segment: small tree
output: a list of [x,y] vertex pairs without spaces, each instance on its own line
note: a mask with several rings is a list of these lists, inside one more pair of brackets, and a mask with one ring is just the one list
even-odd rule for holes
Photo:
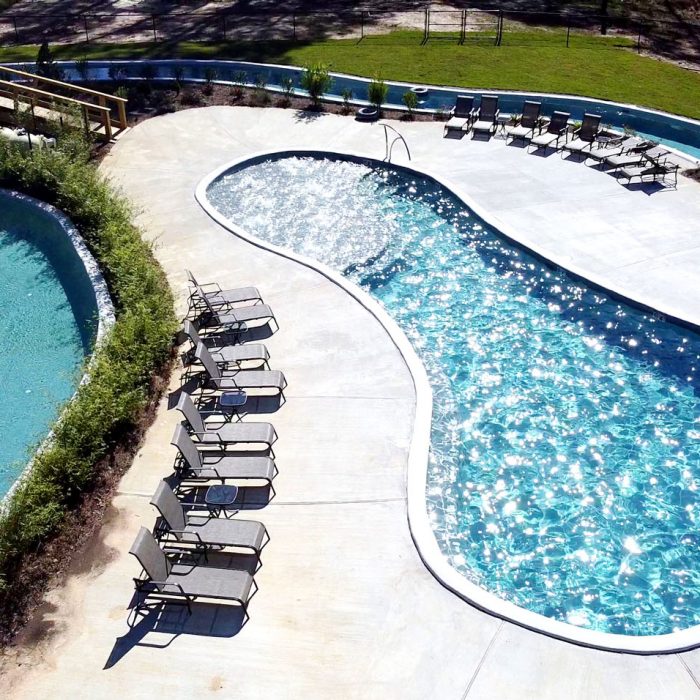
[[350,101],[353,96],[352,90],[346,87],[342,90],[341,95],[343,102],[343,114],[350,114]]
[[173,78],[175,85],[176,95],[179,96],[181,91],[184,79],[185,72],[183,66],[177,63],[173,68]]
[[381,110],[381,106],[386,100],[388,91],[388,87],[384,81],[378,78],[374,78],[370,83],[368,87],[368,99],[370,103],[376,107],[379,112]]
[[418,102],[417,95],[413,91],[409,90],[402,96],[402,100],[404,104],[408,110],[408,115],[409,119],[413,119],[413,110],[417,108]]
[[332,83],[332,79],[329,73],[327,65],[319,63],[307,66],[302,74],[300,82],[301,87],[307,91],[313,103],[316,108],[320,107],[321,100],[323,96],[330,88]]

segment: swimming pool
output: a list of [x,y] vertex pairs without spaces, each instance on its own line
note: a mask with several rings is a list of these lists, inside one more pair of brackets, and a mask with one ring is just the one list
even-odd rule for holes
[[334,158],[284,157],[243,165],[213,181],[206,197],[219,212],[259,238],[323,261],[366,289],[385,306],[411,340],[426,367],[434,393],[432,447],[426,498],[435,537],[452,567],[499,598],[546,617],[586,629],[625,635],[661,635],[698,625],[700,602],[695,525],[700,451],[698,370],[700,336],[618,301],[517,248],[472,214],[460,200],[431,179],[378,163]]
[[67,232],[69,224],[49,207],[19,195],[2,191],[0,195],[0,434],[3,438],[3,448],[0,457],[0,499],[7,493],[25,468],[33,452],[59,414],[61,407],[73,394],[81,378],[85,360],[92,350],[98,330],[98,311],[96,294],[86,264],[75,248]]
[[[573,119],[581,120],[586,111],[601,115],[603,123],[618,129],[629,127],[644,136],[658,141],[700,160],[700,122],[651,109],[578,96],[517,91],[497,91],[437,86],[428,86],[428,93],[420,98],[418,109],[431,111],[454,106],[456,94],[469,94],[478,98],[481,94],[498,94],[501,113],[521,113],[524,100],[533,99],[542,102],[542,114],[549,115],[556,110],[568,111]],[[176,68],[182,71],[182,81],[204,81],[208,71],[214,71],[218,83],[229,83],[242,80],[246,85],[254,86],[262,82],[268,89],[280,91],[283,79],[292,79],[296,94],[307,94],[299,86],[303,69],[298,67],[237,61],[177,59],[149,59],[141,60],[89,61],[88,75],[94,80],[110,80],[110,73],[123,79],[140,80],[144,64],[151,65],[155,78],[172,79]],[[352,75],[332,73],[332,84],[326,95],[327,99],[342,101],[343,90],[351,90],[353,104],[367,105],[368,79]],[[386,105],[396,109],[405,109],[401,97],[412,86],[405,83],[387,81],[388,90]],[[83,79],[74,62],[59,62],[67,80],[78,81]],[[8,63],[8,65],[31,71],[34,64]]]

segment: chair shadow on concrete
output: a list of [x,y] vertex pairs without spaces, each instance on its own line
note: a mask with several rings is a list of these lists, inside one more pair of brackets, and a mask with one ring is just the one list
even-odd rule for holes
[[193,602],[191,615],[185,605],[175,605],[159,602],[144,608],[137,608],[138,595],[135,593],[129,605],[130,610],[128,624],[130,629],[125,635],[116,639],[112,650],[103,668],[108,669],[113,667],[135,647],[145,647],[157,649],[167,649],[179,636],[186,635],[230,638],[236,635],[242,628],[246,621],[244,610],[239,606]]

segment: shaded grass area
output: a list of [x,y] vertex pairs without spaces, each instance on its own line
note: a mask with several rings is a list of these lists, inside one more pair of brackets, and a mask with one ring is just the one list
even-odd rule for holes
[[[193,42],[158,43],[94,44],[54,46],[54,58],[61,59],[85,57],[91,59],[146,58],[225,58],[274,63],[302,65],[320,61],[329,64],[332,70],[370,77],[464,87],[515,89],[576,94],[638,104],[692,117],[700,117],[700,74],[668,63],[637,55],[630,47],[635,43],[626,37],[579,34],[570,37],[571,48],[566,47],[566,31],[542,31],[504,35],[504,45],[497,47],[485,37],[474,36],[464,45],[440,38],[422,45],[420,32],[400,31],[358,40],[326,40],[304,44],[290,41],[197,43]],[[39,48],[35,46],[19,46],[0,49],[0,60],[34,60]]]
[[76,134],[59,138],[58,148],[26,151],[0,140],[0,184],[26,193],[57,206],[71,218],[98,261],[109,286],[117,316],[115,325],[93,356],[89,382],[82,384],[55,427],[53,440],[34,458],[33,469],[12,495],[0,520],[0,641],[8,639],[21,623],[32,598],[36,599],[60,555],[55,552],[46,561],[39,555],[90,495],[96,483],[108,480],[108,474],[119,469],[118,458],[126,465],[138,442],[136,436],[145,410],[160,390],[154,377],[169,364],[176,323],[171,292],[162,271],[131,219],[130,206],[113,192],[89,160],[89,149]]

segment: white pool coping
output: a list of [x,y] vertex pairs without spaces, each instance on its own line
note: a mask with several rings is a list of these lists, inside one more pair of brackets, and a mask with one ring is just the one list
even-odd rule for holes
[[[422,561],[441,584],[479,609],[536,632],[591,648],[644,655],[681,652],[700,646],[700,624],[671,634],[640,636],[613,634],[581,628],[543,616],[504,600],[475,584],[452,567],[440,550],[428,517],[426,495],[432,416],[432,392],[424,366],[405,334],[381,305],[366,292],[323,263],[258,238],[222,215],[208,200],[207,190],[211,183],[229,170],[257,162],[265,158],[304,155],[328,156],[369,161],[382,165],[387,164],[368,155],[357,152],[307,148],[289,148],[257,152],[228,162],[208,174],[196,185],[195,198],[210,217],[223,227],[251,244],[315,270],[354,298],[382,324],[406,363],[414,384],[416,395],[416,412],[408,459],[407,488],[409,530]],[[391,166],[429,177],[453,193],[482,220],[518,245],[633,304],[645,306],[695,326],[698,319],[685,318],[671,309],[656,308],[648,299],[635,299],[612,287],[604,279],[598,279],[567,261],[563,264],[524,243],[516,230],[493,216],[464,192],[444,178],[424,168],[393,164]]]
[[[94,346],[85,370],[74,393],[64,406],[55,422],[59,424],[66,410],[77,394],[79,387],[89,381],[91,368],[96,351],[103,342],[109,330],[115,322],[115,312],[107,284],[97,262],[76,227],[65,213],[50,204],[26,194],[0,187],[0,197],[4,196],[30,204],[56,220],[75,250],[85,270],[94,292],[97,310],[97,329]],[[34,457],[32,457],[5,495],[0,500],[0,514],[4,511],[17,488],[29,477],[34,464]],[[51,429],[38,447],[35,456],[51,446],[55,430]]]

